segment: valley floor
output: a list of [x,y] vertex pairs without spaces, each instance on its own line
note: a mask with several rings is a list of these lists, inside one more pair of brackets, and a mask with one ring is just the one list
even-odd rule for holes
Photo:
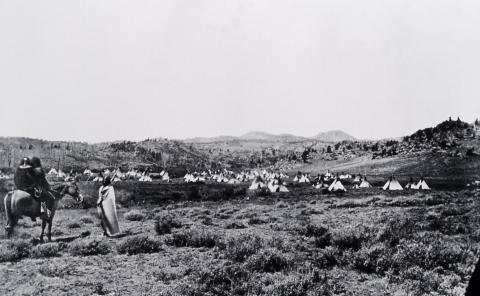
[[[294,188],[292,193],[278,195],[242,197],[218,202],[176,202],[163,205],[119,209],[120,225],[126,236],[119,238],[102,238],[95,209],[58,210],[54,225],[54,238],[57,242],[34,246],[31,237],[39,237],[40,223],[22,219],[13,239],[0,239],[0,295],[286,295],[463,295],[479,254],[480,228],[478,190],[391,194],[376,190],[336,195],[305,194],[301,188]],[[90,236],[63,243],[59,238],[81,234],[89,230]]]

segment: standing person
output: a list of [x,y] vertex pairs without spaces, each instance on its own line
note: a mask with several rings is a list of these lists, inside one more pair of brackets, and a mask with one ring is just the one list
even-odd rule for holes
[[101,221],[101,225],[105,236],[110,236],[119,233],[119,228],[116,207],[115,198],[115,194],[113,186],[111,183],[111,178],[112,177],[108,176],[104,178],[102,186],[99,189],[99,197],[97,203],[97,208]]

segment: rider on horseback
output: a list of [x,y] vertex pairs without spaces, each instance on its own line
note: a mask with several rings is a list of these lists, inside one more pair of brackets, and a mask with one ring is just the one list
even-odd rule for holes
[[46,208],[44,202],[53,198],[53,195],[49,192],[50,188],[50,185],[46,179],[46,175],[44,171],[39,158],[37,157],[33,157],[30,160],[28,157],[24,157],[19,165],[16,170],[14,177],[14,182],[17,189],[24,191],[28,193],[38,201],[42,203],[41,210],[43,213]]

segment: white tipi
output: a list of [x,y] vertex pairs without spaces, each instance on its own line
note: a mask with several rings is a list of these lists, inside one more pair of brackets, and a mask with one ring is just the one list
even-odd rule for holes
[[430,190],[430,188],[427,184],[423,178],[421,178],[419,182],[415,185],[412,186],[412,189],[423,190]]
[[383,187],[383,190],[403,190],[403,188],[396,178],[393,176],[391,176]]
[[261,178],[262,177],[257,177],[252,183],[250,187],[249,186],[249,190],[255,190],[263,188],[266,188],[267,186],[263,181]]
[[369,183],[366,178],[367,177],[363,178],[362,182],[360,183],[359,188],[368,188],[372,187],[370,183]]
[[333,192],[345,192],[347,191],[339,179],[335,179],[330,186],[329,185],[328,191]]

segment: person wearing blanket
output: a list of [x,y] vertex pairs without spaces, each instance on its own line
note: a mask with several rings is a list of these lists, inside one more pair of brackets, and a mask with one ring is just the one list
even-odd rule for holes
[[115,200],[115,194],[114,189],[111,183],[111,178],[107,176],[104,180],[102,185],[99,189],[99,197],[97,203],[97,208],[101,221],[101,225],[105,236],[111,236],[120,232],[119,229],[117,214]]

